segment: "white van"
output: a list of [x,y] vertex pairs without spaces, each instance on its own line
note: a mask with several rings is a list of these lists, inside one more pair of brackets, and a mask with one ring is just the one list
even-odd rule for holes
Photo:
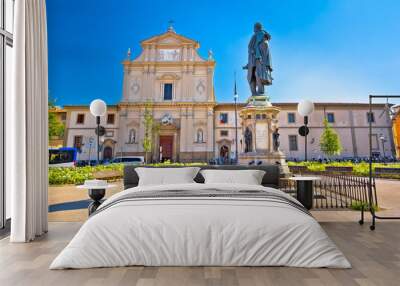
[[115,158],[110,162],[113,163],[121,163],[125,165],[141,165],[145,163],[144,158],[143,156],[123,156],[121,157]]

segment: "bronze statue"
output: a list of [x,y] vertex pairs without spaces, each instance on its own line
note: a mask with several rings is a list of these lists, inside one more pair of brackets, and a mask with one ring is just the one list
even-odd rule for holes
[[252,134],[251,130],[247,127],[244,134],[245,144],[245,153],[252,152]]
[[271,57],[269,49],[269,41],[271,38],[270,34],[263,29],[261,23],[256,23],[254,26],[254,33],[249,43],[248,48],[248,63],[243,68],[248,70],[248,76],[247,76],[252,96],[264,95],[264,85],[272,85],[272,81],[273,79],[271,75],[272,70],[272,66]]
[[273,149],[275,152],[279,151],[280,143],[279,136],[280,138],[279,129],[280,128],[276,128],[272,135],[273,137]]

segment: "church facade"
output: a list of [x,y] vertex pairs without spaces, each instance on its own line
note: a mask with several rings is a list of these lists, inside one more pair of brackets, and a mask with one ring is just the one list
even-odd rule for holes
[[[150,38],[141,42],[141,54],[132,60],[130,52],[122,63],[123,75],[122,100],[116,105],[108,106],[108,112],[101,120],[101,124],[107,129],[102,141],[102,159],[109,159],[121,156],[144,156],[143,140],[146,134],[145,114],[150,112],[156,130],[153,134],[153,144],[149,159],[153,161],[167,160],[183,162],[207,162],[215,158],[229,159],[234,157],[236,153],[244,152],[242,128],[239,113],[244,104],[237,104],[237,121],[235,125],[235,107],[233,103],[217,104],[214,92],[214,74],[215,62],[210,52],[206,59],[198,55],[199,43],[176,33],[171,27],[167,32]],[[317,158],[323,156],[318,147],[319,138],[323,128],[323,119],[327,118],[341,137],[343,148],[343,157],[365,157],[369,154],[366,146],[368,131],[368,106],[364,104],[316,103],[316,110],[310,117],[309,158]],[[57,112],[66,127],[63,146],[76,147],[80,149],[79,160],[94,159],[97,147],[94,133],[95,121],[89,110],[89,106],[66,106]],[[297,103],[277,103],[272,104],[281,109],[278,119],[282,150],[288,158],[302,159],[304,138],[299,136],[297,130],[303,123],[296,111]],[[388,115],[380,116],[385,105],[373,105],[374,147],[375,152],[389,156],[394,152],[391,121]],[[254,117],[254,124],[264,119],[263,113]],[[382,147],[379,140],[383,135],[387,140],[386,145]],[[237,126],[237,141],[235,126]]]
[[154,132],[153,147],[151,152],[153,160],[165,159],[175,161],[206,161],[213,157],[213,110],[215,105],[214,88],[213,83],[215,62],[212,58],[204,59],[198,55],[199,43],[177,34],[170,28],[166,33],[148,39],[141,42],[142,52],[135,60],[126,59],[123,63],[124,73],[123,94],[122,101],[118,104],[120,116],[120,130],[124,146],[119,152],[123,155],[134,155],[143,154],[143,147],[141,143],[146,131],[144,117],[146,106],[152,114],[154,121],[157,125],[157,132]]

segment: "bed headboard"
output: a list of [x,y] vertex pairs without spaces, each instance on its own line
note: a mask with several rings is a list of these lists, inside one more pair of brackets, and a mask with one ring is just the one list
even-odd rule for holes
[[[279,184],[280,173],[280,169],[279,165],[263,165],[257,166],[235,165],[208,165],[206,166],[200,166],[201,170],[208,169],[235,170],[245,170],[251,169],[262,170],[266,172],[264,176],[262,181],[262,185],[268,187],[278,188]],[[139,178],[135,170],[135,168],[139,166],[126,165],[124,168],[124,189],[132,188],[138,186]],[[194,180],[198,183],[204,183],[204,178],[199,172]],[[179,166],[170,166],[176,168],[182,168]],[[147,166],[145,167],[151,168],[155,168]]]

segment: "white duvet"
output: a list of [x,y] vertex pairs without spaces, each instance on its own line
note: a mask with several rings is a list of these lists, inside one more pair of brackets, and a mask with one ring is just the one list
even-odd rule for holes
[[199,198],[195,197],[177,198],[157,198],[128,201],[112,204],[117,199],[132,192],[179,190],[195,190],[202,191],[212,188],[219,190],[262,190],[268,193],[286,197],[297,203],[294,199],[278,190],[261,186],[230,184],[195,184],[136,187],[120,192],[107,200],[99,207],[104,209],[87,220],[72,240],[51,264],[50,269],[106,267],[135,265],[156,266],[280,266],[350,268],[350,264],[314,218],[290,205],[254,198]]

